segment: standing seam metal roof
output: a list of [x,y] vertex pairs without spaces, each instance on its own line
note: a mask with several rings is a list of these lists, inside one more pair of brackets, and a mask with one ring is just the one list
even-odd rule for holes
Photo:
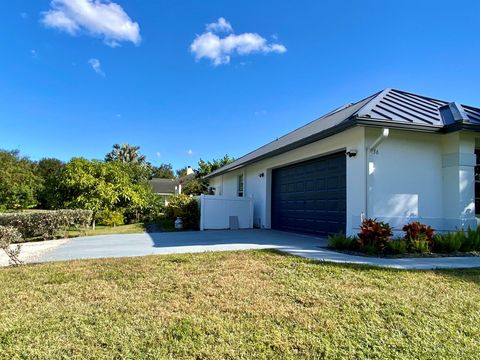
[[447,129],[458,130],[458,124],[467,124],[480,132],[480,108],[449,102],[407,92],[388,88],[355,103],[343,106],[247,154],[228,165],[223,167],[208,175],[208,178],[228,172],[268,157],[276,155],[321,139],[344,130],[349,127],[357,125],[374,126],[389,126],[417,130],[439,132]]

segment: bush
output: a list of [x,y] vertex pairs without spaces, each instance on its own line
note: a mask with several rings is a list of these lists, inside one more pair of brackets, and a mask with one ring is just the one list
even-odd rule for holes
[[356,244],[360,251],[367,251],[370,253],[379,252],[383,252],[386,245],[389,242],[392,235],[392,231],[390,225],[387,223],[381,222],[374,219],[366,219],[361,223],[360,230]]
[[24,241],[30,238],[41,237],[45,240],[52,239],[65,233],[68,228],[75,227],[78,229],[86,229],[89,225],[92,219],[92,211],[88,210],[57,210],[53,211],[8,213],[0,214],[0,225],[7,226],[11,226],[17,229],[21,234]]
[[106,210],[102,210],[104,211],[100,211],[95,214],[96,221],[101,225],[110,226],[114,226],[123,225],[124,223],[124,217],[123,213],[116,211]]
[[179,216],[182,220],[184,229],[189,229],[198,230],[199,226],[200,213],[198,203],[196,199],[183,194],[179,194],[171,197],[168,204],[165,209],[165,215],[167,219],[174,220]]
[[403,226],[403,230],[405,233],[405,240],[427,240],[431,245],[434,234],[434,229],[427,225],[421,223],[417,221],[415,222],[409,223]]
[[395,254],[405,254],[407,251],[407,241],[403,239],[396,239],[398,240],[389,241],[387,244],[387,248],[390,253]]
[[436,235],[433,240],[433,248],[435,252],[444,253],[450,253],[459,251],[463,244],[465,239],[465,234],[463,230],[462,231],[453,233],[449,233],[441,235]]
[[10,264],[15,266],[20,265],[23,263],[19,258],[19,256],[21,249],[20,244],[13,248],[9,245],[22,242],[22,238],[20,232],[16,228],[9,226],[0,226],[0,248],[5,252],[9,259]]
[[346,237],[344,234],[340,233],[328,237],[328,246],[338,250],[346,250],[351,249],[353,248],[354,240],[352,237]]
[[465,252],[474,251],[480,251],[480,228],[479,226],[476,230],[472,230],[469,226],[463,240],[460,250]]
[[[144,210],[142,214],[141,220],[146,223],[151,222],[158,222],[164,216],[165,210],[165,197],[160,195],[155,194],[151,199],[150,197],[148,205]],[[167,197],[170,198],[170,196]]]

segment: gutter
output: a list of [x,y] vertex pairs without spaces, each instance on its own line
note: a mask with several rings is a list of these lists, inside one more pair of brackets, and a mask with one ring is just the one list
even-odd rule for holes
[[353,115],[339,124],[320,132],[296,141],[283,147],[271,151],[267,153],[229,168],[222,170],[222,168],[205,176],[204,179],[208,179],[214,177],[225,174],[232,171],[237,170],[243,167],[260,161],[295,149],[337,134],[350,128],[356,126],[360,126],[378,128],[388,128],[391,130],[402,130],[426,133],[448,133],[463,130],[467,130],[480,132],[480,126],[472,123],[460,122],[448,125],[440,126],[424,125],[405,122],[406,123],[363,117],[357,115]]

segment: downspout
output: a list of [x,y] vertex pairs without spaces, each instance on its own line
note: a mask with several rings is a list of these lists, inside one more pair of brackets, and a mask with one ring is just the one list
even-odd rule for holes
[[366,147],[365,156],[366,182],[365,180],[366,187],[365,190],[365,213],[361,215],[361,221],[370,217],[369,210],[369,199],[370,191],[369,193],[370,185],[370,176],[374,171],[374,167],[370,168],[370,155],[379,154],[377,149],[382,142],[389,136],[389,128],[383,128],[382,134],[374,141],[372,145]]

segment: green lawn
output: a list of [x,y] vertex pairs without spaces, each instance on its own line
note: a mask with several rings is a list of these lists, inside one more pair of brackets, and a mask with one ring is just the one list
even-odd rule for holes
[[72,229],[68,231],[68,237],[82,236],[86,235],[88,236],[99,235],[120,234],[124,234],[141,233],[145,232],[145,227],[143,223],[136,223],[134,224],[122,225],[114,227],[105,226],[101,225],[97,225],[93,231],[91,228],[85,232]]
[[361,359],[382,358],[478,359],[480,355],[480,269],[451,271],[400,271],[366,267],[318,263],[269,251],[248,251],[65,262],[0,269],[0,358],[197,358],[334,358]]

